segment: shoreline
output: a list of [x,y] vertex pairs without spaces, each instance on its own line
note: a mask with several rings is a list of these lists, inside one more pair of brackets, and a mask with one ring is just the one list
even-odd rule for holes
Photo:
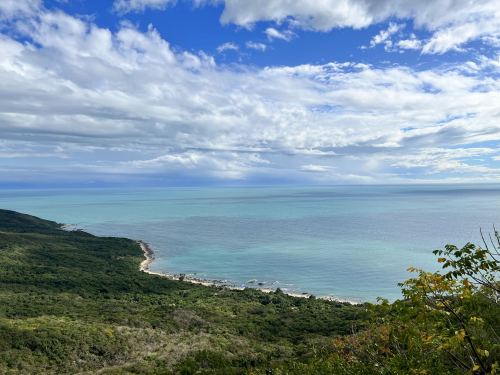
[[218,284],[214,281],[205,280],[191,277],[180,274],[179,275],[159,272],[155,272],[150,270],[150,266],[155,259],[154,252],[149,244],[141,240],[136,241],[140,246],[143,252],[145,259],[141,263],[139,269],[145,273],[162,277],[167,278],[171,280],[181,281],[208,286],[223,286]]
[[[138,243],[143,253],[145,259],[140,263],[139,270],[148,274],[154,275],[177,281],[186,282],[199,285],[215,287],[221,287],[233,290],[243,290],[247,288],[256,289],[266,293],[274,293],[275,290],[268,288],[250,287],[252,286],[244,287],[239,287],[221,280],[210,280],[198,278],[183,274],[174,274],[151,271],[150,267],[155,259],[155,255],[154,251],[150,245],[144,241],[140,240],[135,241]],[[353,305],[359,305],[363,302],[359,302],[344,300],[330,296],[315,296],[307,292],[301,293],[297,293],[282,291],[285,294],[293,297],[304,298],[316,298],[331,301],[333,302],[346,303]]]

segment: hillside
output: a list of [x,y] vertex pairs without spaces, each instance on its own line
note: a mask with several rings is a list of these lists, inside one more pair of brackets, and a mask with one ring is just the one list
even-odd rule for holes
[[314,299],[296,298],[279,293],[266,294],[256,290],[237,291],[173,281],[138,271],[143,255],[139,245],[130,239],[97,237],[81,231],[68,232],[61,229],[59,224],[11,211],[0,210],[0,374],[62,374],[85,373],[116,374],[169,374],[186,373],[222,374],[277,371],[290,363],[299,367],[320,356],[336,336],[351,334],[364,326],[367,315],[366,308]]

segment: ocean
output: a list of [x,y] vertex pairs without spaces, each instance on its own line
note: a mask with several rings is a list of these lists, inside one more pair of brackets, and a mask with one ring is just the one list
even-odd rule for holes
[[500,185],[406,185],[402,186],[382,186],[181,188],[30,190],[0,190],[0,208],[16,210],[59,222],[73,224],[96,235],[129,237],[149,242],[157,255],[150,269],[155,272],[180,273],[206,279],[224,280],[237,286],[276,288],[295,293],[308,292],[318,296],[326,296],[355,301],[375,301],[378,296],[392,300],[401,297],[398,283],[411,276],[406,270],[410,266],[433,270],[439,268],[431,251],[450,243],[461,246],[468,242],[480,243],[479,228],[490,232],[495,222],[500,228]]

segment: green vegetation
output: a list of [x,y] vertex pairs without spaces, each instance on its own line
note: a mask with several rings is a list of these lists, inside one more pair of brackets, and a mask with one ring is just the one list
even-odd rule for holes
[[435,253],[443,267],[442,273],[430,273],[415,269],[416,277],[402,284],[404,299],[391,304],[385,301],[375,305],[354,306],[317,299],[294,298],[279,292],[267,294],[253,289],[241,291],[195,285],[146,274],[137,270],[143,258],[139,244],[129,239],[96,237],[81,231],[65,232],[56,223],[9,211],[0,210],[0,374],[307,374],[499,374],[500,341],[499,274],[499,238],[494,236],[491,246],[484,249],[470,244],[461,249],[451,246]]

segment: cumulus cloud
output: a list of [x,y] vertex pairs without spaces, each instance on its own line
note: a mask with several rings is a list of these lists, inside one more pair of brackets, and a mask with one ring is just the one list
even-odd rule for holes
[[320,31],[327,31],[337,28],[348,27],[358,29],[391,19],[411,19],[417,28],[424,28],[433,34],[423,49],[423,53],[442,53],[459,47],[469,41],[481,38],[488,42],[490,36],[500,34],[500,7],[497,0],[424,0],[420,1],[398,0],[327,0],[321,1],[299,0],[292,1],[286,0],[255,0],[251,1],[243,0],[221,0],[224,4],[224,10],[220,20],[224,23],[232,23],[246,27],[260,21],[273,21],[280,24],[288,22],[292,27]]
[[[409,34],[404,32],[406,25],[404,24],[398,24],[390,22],[387,27],[388,28],[383,29],[370,40],[369,48],[373,48],[379,45],[383,45],[385,51],[390,52],[404,52],[404,50],[421,50],[423,45],[422,39],[420,41],[414,33]],[[365,49],[369,47],[361,45],[361,49]]]
[[403,24],[397,24],[390,22],[387,29],[382,30],[370,40],[370,47],[374,47],[380,44],[383,44],[385,50],[389,50],[392,48],[393,44],[391,37],[395,34],[401,30],[406,26]]
[[500,141],[500,82],[496,74],[487,76],[478,61],[475,70],[464,71],[463,66],[417,70],[395,66],[381,68],[350,62],[260,68],[217,66],[212,56],[175,49],[151,26],[143,32],[124,22],[115,32],[63,13],[43,10],[34,17],[27,15],[15,22],[15,36],[0,36],[0,168],[8,178],[24,181],[34,178],[47,180],[59,176],[88,179],[175,177],[244,180],[274,178],[320,179],[324,182],[402,182],[422,179],[461,180],[488,179],[498,181],[500,177],[496,142]]
[[116,12],[124,14],[131,12],[142,12],[149,8],[162,10],[166,8],[167,6],[175,4],[177,0],[115,0],[113,4],[113,8]]
[[417,37],[413,34],[410,39],[404,39],[400,40],[397,42],[397,46],[399,49],[408,50],[417,50],[421,48],[422,44],[422,42],[416,38]]

